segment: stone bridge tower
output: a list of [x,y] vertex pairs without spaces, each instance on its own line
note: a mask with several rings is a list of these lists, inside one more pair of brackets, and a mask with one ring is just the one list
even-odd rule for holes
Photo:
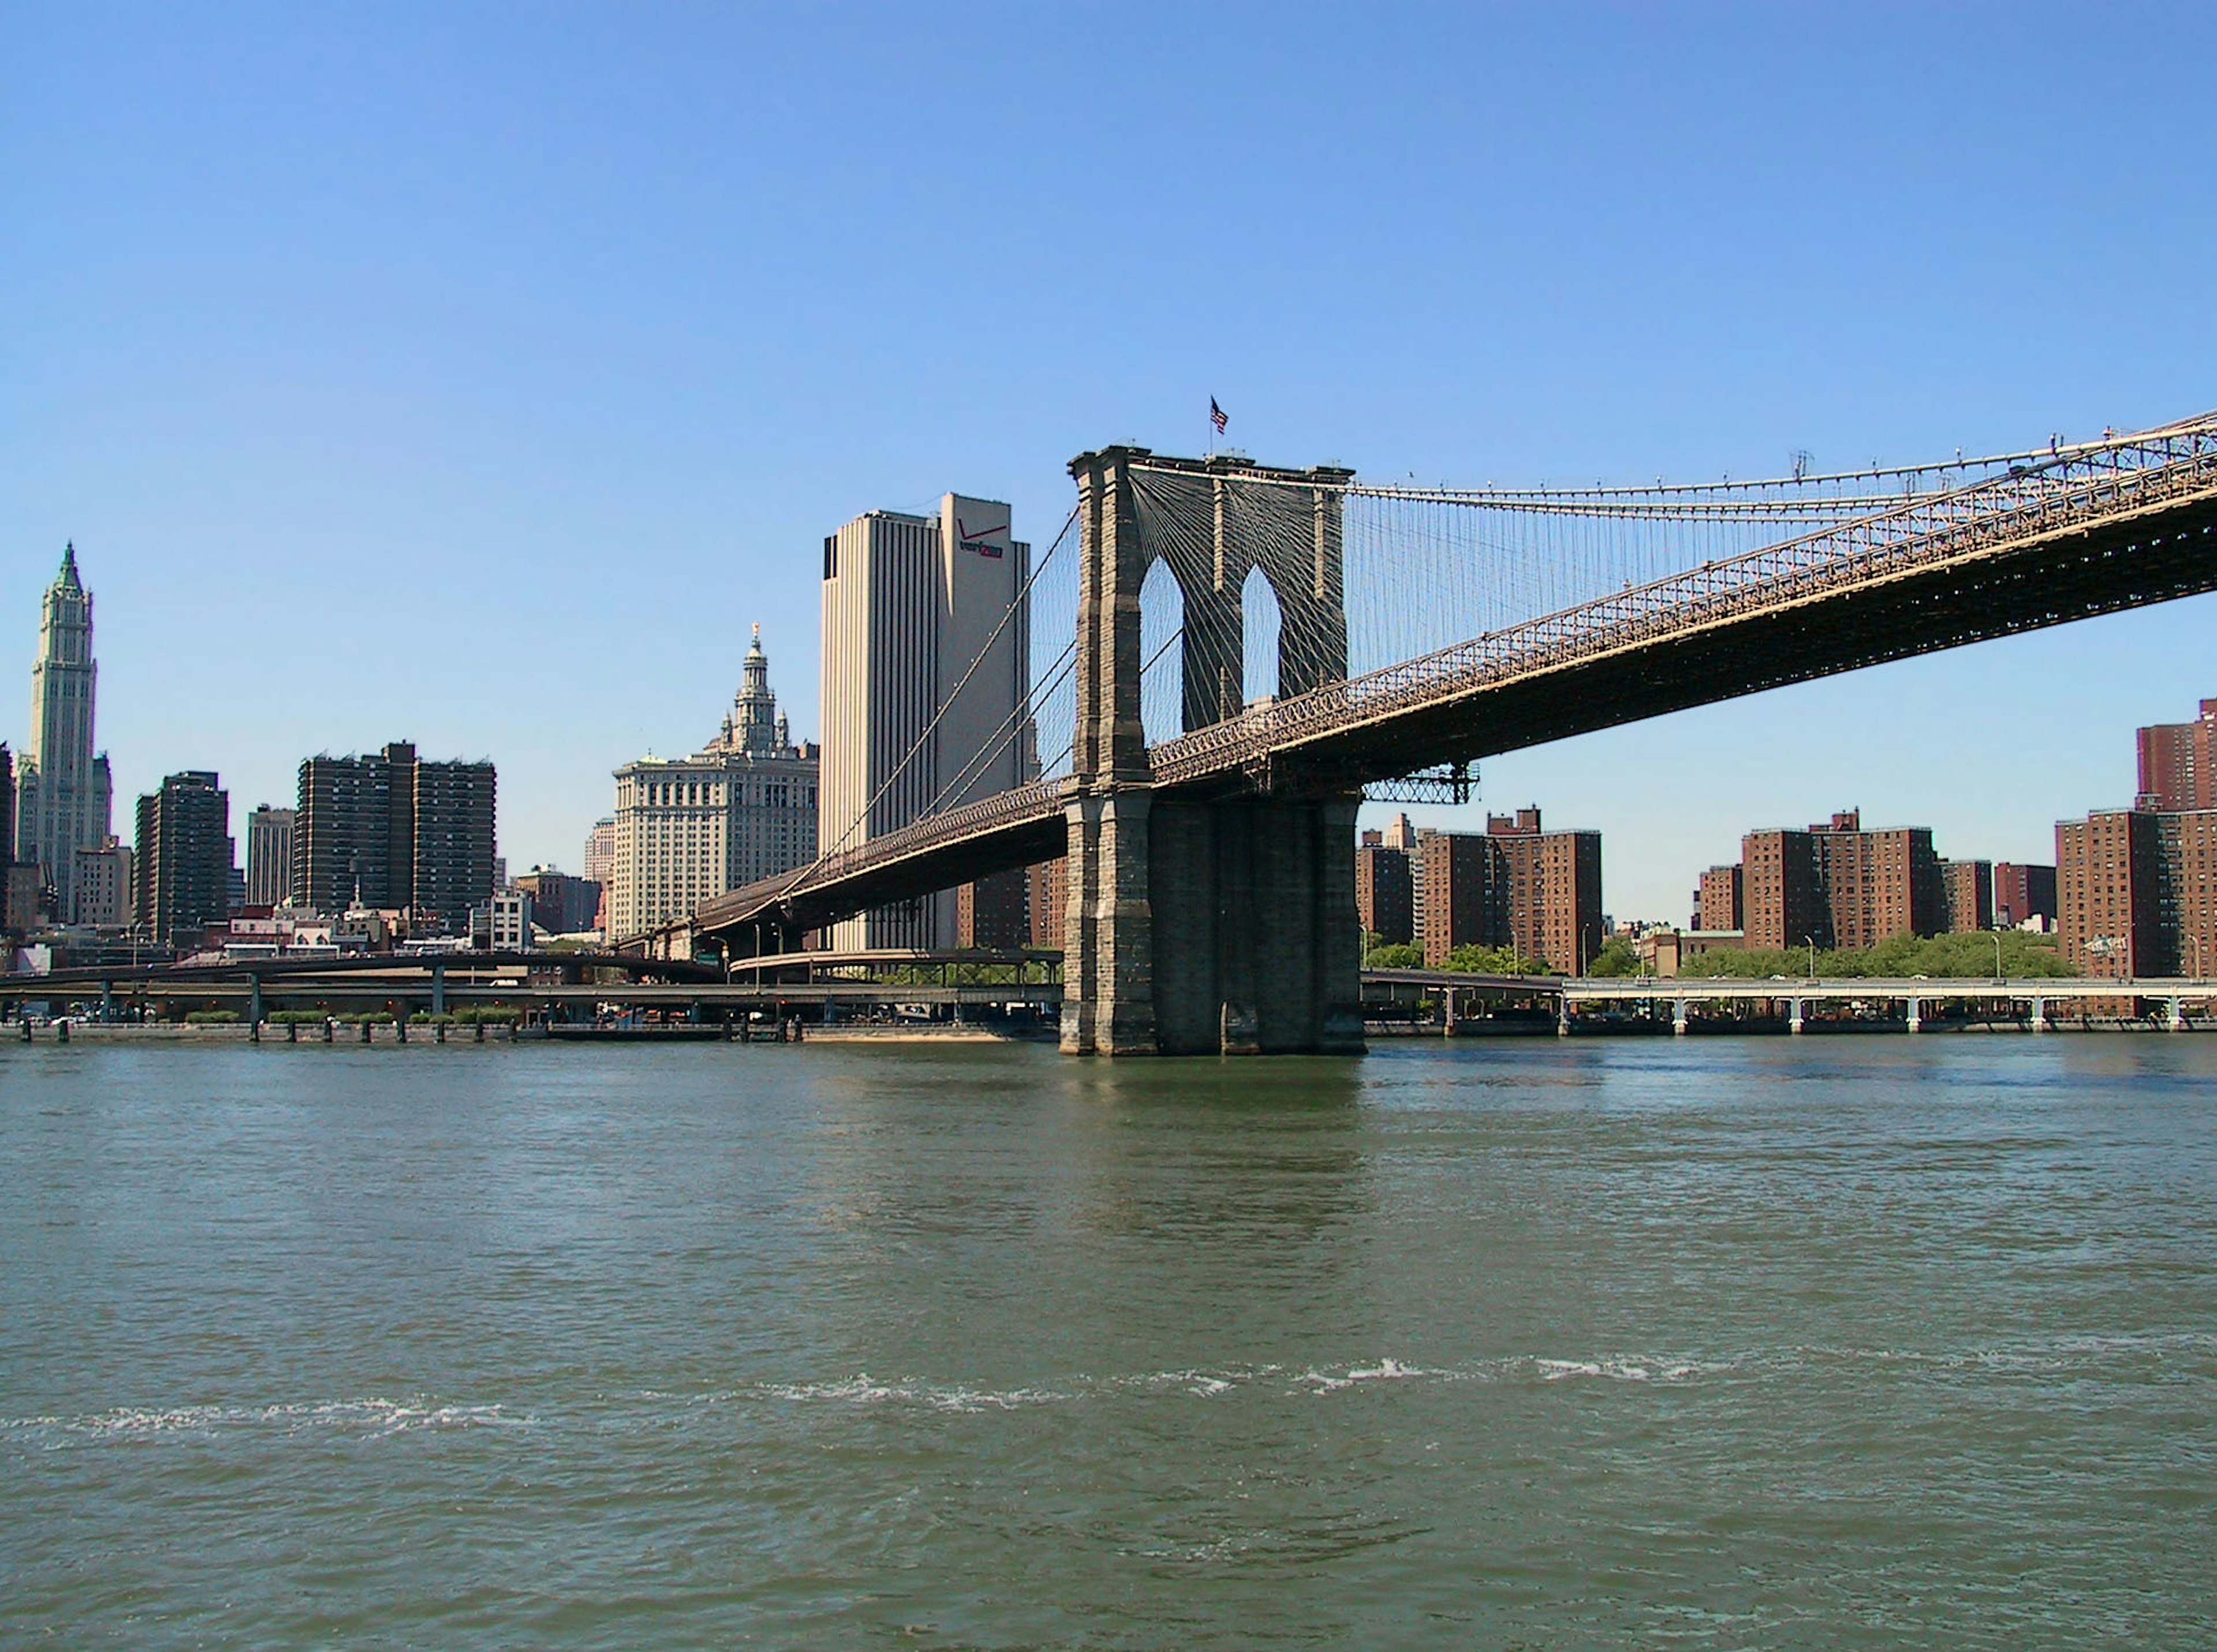
[[1293,695],[1346,676],[1348,657],[1341,540],[1343,470],[1269,470],[1241,459],[1180,460],[1122,446],[1080,455],[1070,466],[1079,490],[1081,548],[1075,738],[1069,804],[1063,1050],[1099,1054],[1360,1051],[1360,934],[1354,898],[1355,793],[1274,790],[1267,770],[1236,796],[1157,792],[1140,716],[1140,587],[1156,560],[1166,562],[1184,601],[1183,724],[1188,732],[1241,714],[1245,644],[1242,592],[1251,572],[1260,567],[1280,602],[1279,695]]

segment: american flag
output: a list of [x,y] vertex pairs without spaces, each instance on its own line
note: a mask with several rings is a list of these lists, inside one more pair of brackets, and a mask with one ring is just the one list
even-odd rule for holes
[[1217,435],[1225,434],[1228,422],[1227,416],[1212,396],[1210,402],[1209,417]]

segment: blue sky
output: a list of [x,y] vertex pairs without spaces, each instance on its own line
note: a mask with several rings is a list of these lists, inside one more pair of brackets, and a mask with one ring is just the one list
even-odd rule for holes
[[[690,748],[713,730],[756,620],[798,732],[815,730],[816,545],[858,509],[920,507],[948,487],[1012,500],[1020,533],[1045,539],[1069,508],[1068,457],[1114,439],[1190,452],[1213,394],[1258,459],[1479,482],[1775,472],[1797,448],[1827,464],[1930,458],[2152,422],[2217,405],[2217,206],[2209,176],[2217,12],[2182,7],[1554,8],[480,6],[115,8],[14,3],[0,21],[0,634],[28,673],[40,594],[70,538],[98,599],[101,732],[127,799],[178,767],[219,769],[235,806],[289,799],[299,759],[397,739],[499,762],[504,851],[571,866],[625,758]],[[2217,686],[2209,597],[1811,685],[1488,762],[1486,801],[1605,830],[1609,905],[1619,915],[1682,918],[1694,876],[1751,829],[1862,805],[1867,823],[1932,824],[1942,854],[2051,860],[2053,820],[2130,796],[2134,725],[2184,718]],[[22,742],[28,676],[0,694],[0,736]]]

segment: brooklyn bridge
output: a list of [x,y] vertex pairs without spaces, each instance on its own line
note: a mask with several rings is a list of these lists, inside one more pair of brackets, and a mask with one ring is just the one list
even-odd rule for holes
[[686,923],[626,944],[658,957],[783,952],[840,916],[1066,856],[1062,1048],[1073,1053],[1349,1051],[1363,1040],[1351,845],[1364,796],[1467,796],[1473,764],[1485,756],[1860,668],[2217,589],[2217,414],[2127,435],[1934,462],[1681,484],[1461,490],[1363,480],[1339,468],[1273,469],[1238,455],[1182,459],[1120,445],[1073,459],[1077,505],[1019,600],[1034,638],[1071,637],[1057,652],[1036,643],[1030,697],[999,737],[1025,751],[1030,783],[979,798],[953,777],[931,812],[867,838],[829,832],[813,864],[717,897]]

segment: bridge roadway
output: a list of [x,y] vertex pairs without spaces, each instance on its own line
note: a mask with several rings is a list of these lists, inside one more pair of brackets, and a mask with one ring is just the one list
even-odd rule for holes
[[[1587,603],[1196,729],[1149,750],[1152,785],[1158,795],[1329,794],[1449,761],[1463,761],[1889,661],[2217,589],[2217,415],[2107,442],[2060,450],[2053,460]],[[807,867],[748,885],[703,904],[691,924],[621,944],[681,957],[702,936],[760,952],[853,912],[1062,854],[1078,782],[1043,780],[928,818]]]
[[1789,1029],[1800,1032],[1813,1006],[1901,1005],[1907,1029],[1916,1032],[1934,1006],[1973,1003],[1985,1008],[2016,1010],[2036,1029],[2052,1018],[2055,1007],[2134,1000],[2163,1003],[2168,1026],[2183,1030],[2186,1002],[2201,1002],[2207,1014],[2217,1002],[2217,979],[2046,977],[2017,978],[1787,978],[1473,977],[1438,971],[1365,971],[1364,987],[1467,996],[1520,995],[1554,1000],[1559,1024],[1566,1026],[1575,1009],[1670,1008],[1675,1032],[1688,1032],[1695,1006],[1782,1006]]
[[[238,1006],[250,1016],[274,1008],[314,1007],[355,1010],[404,1006],[433,1012],[477,1006],[584,1007],[612,1002],[640,1008],[756,1008],[775,1004],[863,1008],[895,1002],[954,1006],[1023,1003],[1046,1008],[1059,1002],[1059,953],[1030,950],[877,951],[781,955],[732,965],[676,964],[594,952],[388,954],[306,959],[253,959],[183,966],[154,965],[0,977],[0,1002],[188,1003],[207,1008]],[[1013,971],[1013,979],[996,982],[960,981],[960,971]],[[633,978],[621,983],[574,978],[596,971],[621,971]],[[642,981],[641,975],[675,976],[673,980]]]
[[[173,1000],[239,1008],[248,1018],[301,1000],[336,1010],[492,1007],[591,1010],[603,1005],[681,1013],[818,1006],[835,1014],[900,1003],[958,1008],[1022,1004],[1046,1012],[1061,1002],[1055,954],[1030,952],[1001,953],[883,952],[799,954],[760,959],[759,971],[801,971],[803,980],[564,983],[528,980],[525,968],[569,961],[571,954],[456,955],[374,961],[384,967],[362,969],[275,970],[275,959],[193,968],[0,977],[0,1002],[107,999],[128,1004]],[[2189,1002],[2217,1014],[2217,979],[1993,978],[1584,978],[1469,974],[1417,969],[1363,971],[1366,1004],[1421,996],[1444,1000],[1450,1026],[1479,999],[1523,999],[1550,1006],[1564,1031],[1577,1010],[1670,1009],[1675,1032],[1689,1031],[1695,1006],[1768,1007],[1797,1032],[1816,1008],[1900,1004],[1902,1020],[1912,1032],[1941,1004],[1976,1005],[2043,1026],[2061,1007],[2131,1000],[2162,1004],[2167,1026],[2183,1029]],[[840,977],[829,971],[857,969],[942,971],[938,983]],[[1022,978],[997,983],[954,982],[953,971],[982,965],[1014,968]]]

